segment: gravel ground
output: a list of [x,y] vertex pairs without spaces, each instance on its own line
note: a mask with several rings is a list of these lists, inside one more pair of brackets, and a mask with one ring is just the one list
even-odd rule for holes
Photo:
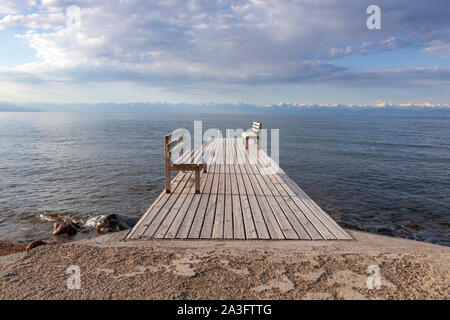
[[[0,299],[7,299],[450,299],[450,248],[417,242],[349,231],[356,240],[352,241],[159,241],[117,241],[123,234],[102,237],[80,242],[38,247],[29,251],[0,257]],[[67,289],[67,268],[71,265],[79,265],[81,273],[81,290],[71,290]],[[378,265],[381,271],[381,288],[369,290],[366,283],[370,274],[366,271],[369,265]]]
[[10,255],[16,253],[24,251],[27,245],[28,244],[20,243],[5,241],[0,241],[0,256]]

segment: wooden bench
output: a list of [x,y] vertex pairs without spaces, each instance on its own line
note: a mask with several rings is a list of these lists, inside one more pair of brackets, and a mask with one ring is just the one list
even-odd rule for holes
[[259,146],[260,132],[262,128],[262,124],[257,122],[253,122],[252,127],[253,132],[246,132],[242,133],[242,137],[244,141],[245,145],[245,148],[248,149],[248,141],[250,138],[255,139],[256,139],[258,147],[259,149]]
[[[184,134],[180,134],[175,139],[172,134],[164,136],[164,143],[165,151],[164,149],[165,165],[165,185],[166,193],[170,193],[171,171],[195,171],[195,192],[200,194],[200,171],[206,172],[207,165],[206,164],[203,157],[204,147],[194,150],[190,150],[184,153],[185,142],[184,139]],[[172,162],[172,155],[177,153],[179,154],[179,158]],[[209,142],[208,140],[205,144],[206,146]]]

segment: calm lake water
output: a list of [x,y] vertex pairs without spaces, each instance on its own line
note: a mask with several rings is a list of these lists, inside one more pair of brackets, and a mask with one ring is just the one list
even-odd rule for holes
[[343,227],[450,245],[450,117],[374,116],[241,115],[185,115],[62,113],[0,113],[0,239],[34,238],[51,235],[51,223],[39,219],[39,214],[67,214],[84,217],[112,213],[141,216],[164,187],[163,154],[163,135],[177,128],[193,129],[193,120],[203,120],[203,129],[248,128],[252,121],[259,120],[265,128],[280,128],[280,167]]

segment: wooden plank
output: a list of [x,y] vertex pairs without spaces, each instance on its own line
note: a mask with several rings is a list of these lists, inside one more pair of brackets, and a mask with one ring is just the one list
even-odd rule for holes
[[[322,237],[327,240],[332,239],[336,239],[336,238],[320,221],[314,214],[301,200],[297,195],[290,187],[286,182],[283,186],[286,191],[291,198],[302,212],[313,225],[315,229],[319,232]],[[281,178],[278,174],[277,178],[281,179]]]
[[170,195],[163,192],[162,192],[147,210],[135,226],[131,229],[129,233],[127,234],[126,239],[138,239],[139,237],[140,232],[142,228],[144,228],[145,221],[152,210],[164,197],[164,196],[168,197]]
[[[188,213],[188,210],[194,198],[195,194],[195,186],[196,185],[192,184],[188,191],[184,202],[166,234],[166,235],[163,237],[172,239],[177,237],[177,233],[179,232],[181,225],[183,222]],[[200,177],[201,181],[206,180],[205,174],[201,173]]]
[[303,202],[313,213],[326,227],[337,239],[351,239],[351,237],[327,214],[313,201],[306,194],[303,190],[299,188],[292,179],[285,174],[283,173],[279,176],[288,183],[291,188]]
[[[276,173],[276,169],[271,171],[272,167],[269,168],[265,167],[265,163],[262,161],[262,157],[259,157],[258,162],[259,171],[264,172],[262,176],[265,180],[268,186],[271,190],[281,208],[295,231],[300,239],[312,239],[308,232],[302,224],[302,222],[307,225],[313,235],[314,239],[323,239],[317,231],[301,212],[292,200],[285,192],[284,190],[278,182],[275,177]],[[298,214],[300,217],[300,221],[297,217]],[[296,211],[297,215],[293,212]]]
[[232,186],[233,190],[236,190],[239,195],[241,207],[242,212],[243,226],[239,226],[240,220],[235,216],[235,232],[238,232],[239,228],[243,227],[245,232],[246,239],[257,239],[258,237],[253,219],[250,203],[239,167],[243,160],[241,156],[240,152],[238,152],[239,144],[236,139],[236,141],[234,144],[234,148],[236,163],[233,167],[235,183],[234,182]]
[[[225,164],[220,164],[221,170],[218,174],[217,172],[218,178],[218,188],[216,197],[215,202],[215,212],[213,220],[212,238],[216,238],[220,239],[223,238],[224,230],[225,205],[225,190],[224,192],[226,174],[221,172],[225,169]],[[208,238],[206,232],[203,235],[204,238]],[[209,221],[206,218],[205,222]],[[206,230],[205,225],[204,228]]]
[[185,146],[185,144],[184,143],[180,143],[176,145],[173,148],[169,149],[169,154],[171,154],[171,155],[176,153],[176,152],[180,153],[180,152]]
[[272,239],[285,239],[284,234],[275,218],[273,213],[267,201],[264,191],[262,190],[258,181],[252,170],[253,164],[247,164],[243,166],[247,172],[255,194],[256,199],[258,203],[265,223]]
[[222,162],[219,166],[218,175],[219,175],[217,196],[216,200],[214,221],[213,226],[212,238],[216,238],[220,239],[224,237],[224,230],[225,208],[225,197],[226,177],[227,173],[226,172],[225,158],[226,154],[226,139],[220,139],[222,140],[221,144],[222,154],[221,156]]
[[192,171],[199,170],[204,166],[201,164],[173,164],[171,167],[173,171],[179,170],[180,171]]
[[[202,199],[209,197],[209,193],[211,189],[210,181],[212,177],[214,170],[215,165],[212,161],[212,158],[207,158],[208,172],[202,175],[201,184],[201,194],[197,194],[193,195],[192,200],[189,206],[185,217],[177,233],[176,238],[188,238],[190,232],[197,217],[198,208]],[[216,146],[216,141],[210,146],[209,150],[211,150]]]
[[[186,210],[185,216],[182,222],[176,235],[176,238],[189,238],[189,234],[192,227],[195,221],[196,215],[201,199],[209,197],[210,186],[211,181],[210,181],[212,174],[209,172],[203,174],[201,182],[201,194],[196,194],[194,193],[189,195],[188,200],[190,200],[190,204]],[[210,166],[214,168],[214,164]]]
[[267,201],[270,206],[272,213],[276,219],[284,235],[288,239],[299,239],[300,237],[293,228],[287,216],[288,212],[286,207],[282,205],[284,201],[279,201],[283,199],[277,199],[277,194],[274,186],[270,180],[265,176],[262,175],[260,170],[259,155],[259,150],[252,148],[249,153],[255,164],[254,166],[251,166],[254,174],[260,185],[261,189],[265,191],[265,196]]
[[[282,169],[278,167],[279,174],[282,179],[287,182],[287,183],[292,189],[303,201],[310,209],[335,236],[340,239],[352,239],[328,214],[324,211],[286,174]],[[272,164],[276,165],[274,161],[266,154],[265,156]]]
[[[340,239],[345,238],[349,240],[353,240],[353,239],[337,222],[328,214],[314,201],[305,193],[304,194],[304,198],[306,199],[310,198],[309,199],[314,206],[316,207],[316,210],[320,211],[327,220],[338,229],[341,237]],[[301,189],[300,189],[300,190],[304,191]]]
[[[221,183],[222,176],[221,171],[223,160],[223,139],[219,139],[214,160],[216,164],[214,170],[214,176],[212,184],[212,188],[206,209],[204,218],[203,223],[200,234],[200,238],[211,238],[213,234],[213,228],[217,206],[218,194],[219,187]],[[221,211],[220,215],[222,234],[223,236],[223,211]]]
[[212,191],[213,183],[215,176],[216,176],[215,171],[217,165],[215,163],[215,155],[211,160],[212,165],[210,165],[210,169],[208,171],[205,188],[205,191],[201,194],[201,198],[198,207],[196,211],[195,216],[188,238],[199,238],[201,233],[204,220],[205,216],[210,209],[208,208],[209,200]]
[[[295,203],[301,211],[313,225],[315,229],[319,232],[322,237],[327,240],[330,239],[337,239],[326,227],[303,202],[298,196],[292,189],[288,182],[284,181],[285,180],[281,178],[280,174],[276,175],[278,182],[282,183],[283,187],[287,193]],[[266,154],[265,156],[269,161],[271,160]]]
[[224,209],[224,233],[223,237],[227,239],[233,239],[233,205],[232,196],[231,175],[230,168],[232,165],[233,160],[233,156],[232,139],[227,138],[225,142],[226,144],[226,148],[225,157],[226,161],[224,165],[225,182]]
[[[180,214],[178,214],[168,232],[166,238],[185,238],[187,237],[192,221],[189,219],[194,216],[196,211],[196,203],[194,199],[196,199],[198,204],[200,197],[195,195],[195,185],[192,186],[187,196],[186,200],[180,210]],[[206,183],[207,174],[202,172],[201,171],[200,176],[201,185],[200,190],[204,190]],[[205,143],[204,148],[205,152],[206,151],[213,146],[210,144]]]
[[[164,205],[167,201],[170,198],[171,194],[167,194],[164,190],[151,206],[132,230],[127,238],[139,239],[147,228],[150,223],[154,217]],[[179,184],[185,173],[181,172],[177,174],[177,175],[171,183],[172,186],[174,187]]]
[[[165,234],[165,238],[175,238],[180,231],[181,235],[186,228],[188,233],[191,221],[187,221],[184,219],[188,219],[191,215],[189,214],[193,212],[195,214],[196,207],[193,209],[189,209],[195,207],[193,206],[191,207],[192,202],[194,201],[195,193],[195,185],[193,184],[186,195],[186,198],[183,204],[175,218],[166,235]],[[206,175],[204,173],[200,173],[201,189],[202,191],[204,188],[206,179]],[[211,146],[208,141],[204,146],[204,151],[207,151]],[[187,238],[187,232],[185,236]],[[199,197],[197,195],[197,200]]]
[[168,143],[168,148],[170,149],[175,146],[179,144],[179,143],[183,141],[183,136],[182,134],[179,138],[172,140],[169,142]]
[[175,164],[191,163],[192,162],[188,159],[191,159],[193,155],[197,150],[196,150],[190,149],[192,150],[185,151],[183,155],[174,160],[172,160],[172,163]]
[[170,156],[167,145],[170,138],[170,136],[169,135],[164,137],[164,142],[165,146],[164,151],[165,173],[165,189],[166,193],[170,193],[170,191],[171,169],[170,170],[171,163]]
[[[245,169],[245,163],[236,166],[236,170],[239,174],[239,183],[243,190],[246,194],[249,202],[251,211],[252,219],[256,228],[257,237],[261,239],[270,239],[271,237],[259,205],[256,195],[249,177]],[[248,161],[246,157],[245,153],[242,153],[243,148],[240,144],[238,148],[237,146],[237,151],[245,161]],[[251,218],[246,217],[244,221],[245,221],[247,230],[247,224]]]
[[351,239],[351,237],[290,178],[279,167],[267,154],[255,145],[251,145],[248,151],[240,138],[222,138],[220,139],[210,139],[203,145],[203,149],[193,150],[179,158],[202,163],[203,153],[211,153],[211,157],[207,158],[208,173],[200,173],[200,184],[201,194],[195,195],[194,172],[180,172],[170,184],[173,193],[168,194],[163,191],[127,236],[127,239],[154,238],[255,239]]
[[[229,165],[229,171],[231,186],[232,213],[233,219],[233,237],[236,239],[246,239],[246,234],[244,225],[244,213],[242,207],[242,203],[248,203],[248,201],[242,194],[242,198],[239,191],[235,167],[237,164],[236,153],[236,149],[235,145],[237,140],[234,139],[230,141],[230,146],[231,162]],[[252,237],[257,235],[253,225],[253,231],[251,234]]]
[[[209,138],[205,143],[202,148],[199,148],[195,150],[188,150],[190,151],[184,153],[183,156],[180,157],[173,161],[174,164],[182,164],[201,163],[201,161],[202,153],[209,149],[210,143],[213,141]],[[192,160],[195,159],[195,161]]]
[[150,221],[148,227],[142,235],[147,238],[152,238],[166,216],[182,192],[193,172],[189,172],[184,175],[182,179],[178,184],[173,191],[173,195],[172,195],[153,219],[154,220]]
[[251,157],[249,151],[245,151],[248,158],[246,164],[243,166],[249,178],[257,201],[262,214],[262,218],[263,218],[272,239],[285,239],[285,236],[272,211],[265,195],[265,191],[261,187],[259,182],[254,174],[253,169],[254,165]]
[[[314,226],[308,219],[304,213],[299,208],[292,199],[288,193],[285,188],[286,183],[279,177],[278,172],[279,168],[274,161],[269,169],[272,170],[273,175],[269,176],[276,187],[278,192],[283,198],[300,224],[300,226],[304,228],[312,240],[317,240],[324,239]],[[270,163],[269,156],[263,155],[261,158],[262,161],[265,161],[265,163]],[[295,226],[295,220],[292,219],[291,221]],[[297,233],[300,229],[297,224]]]
[[202,155],[204,164],[205,163],[211,163],[212,157],[215,151],[215,148],[218,140],[210,138],[210,139],[206,140],[208,141],[204,144],[206,145],[203,149],[203,153]]
[[160,226],[154,235],[154,238],[164,238],[166,234],[180,210],[186,199],[192,186],[194,185],[194,174],[191,173],[189,177],[188,176],[188,181],[178,198],[170,209],[167,215],[162,221]]

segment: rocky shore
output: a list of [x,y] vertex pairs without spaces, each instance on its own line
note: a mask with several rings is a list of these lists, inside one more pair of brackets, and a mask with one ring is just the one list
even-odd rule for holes
[[49,222],[53,222],[53,236],[49,236],[45,238],[33,239],[29,239],[18,241],[4,241],[0,240],[0,256],[8,255],[24,251],[33,249],[39,246],[48,245],[53,245],[93,238],[101,234],[126,230],[131,229],[137,222],[139,218],[115,214],[103,215],[95,216],[85,220],[68,216],[50,215],[41,215],[41,219]]
[[[30,250],[0,257],[0,299],[7,299],[450,299],[450,248],[415,241],[392,238],[354,231],[347,231],[356,239],[349,241],[202,241],[198,240],[178,241],[120,241],[127,235],[125,231],[100,236],[92,239],[48,246],[40,246]],[[69,289],[66,284],[70,275],[68,266],[77,266],[80,271],[80,289]],[[23,247],[9,248],[11,253]],[[379,275],[379,287],[375,278]]]

